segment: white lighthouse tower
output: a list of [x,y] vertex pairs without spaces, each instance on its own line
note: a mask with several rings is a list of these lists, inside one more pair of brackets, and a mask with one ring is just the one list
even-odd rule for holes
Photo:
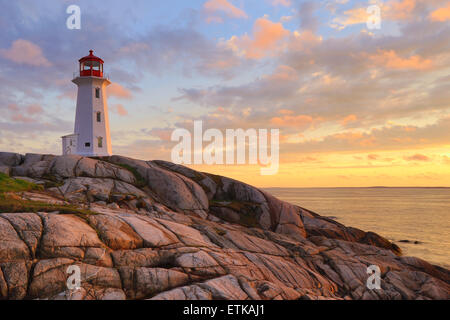
[[103,65],[104,61],[100,58],[93,55],[93,50],[90,50],[90,54],[84,57],[79,60],[79,70],[72,81],[78,86],[77,102],[76,111],[74,134],[69,135],[62,137],[62,142],[63,154],[74,154],[91,157],[102,156],[109,156],[112,154],[111,149],[111,144],[107,100],[106,87],[112,83],[104,76],[103,69]]

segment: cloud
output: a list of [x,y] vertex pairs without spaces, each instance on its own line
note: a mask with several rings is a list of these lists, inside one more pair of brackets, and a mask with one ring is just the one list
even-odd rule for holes
[[169,142],[171,141],[171,137],[174,130],[173,128],[154,128],[152,129],[147,131],[149,135],[156,137],[163,141]]
[[310,127],[311,126],[318,120],[306,115],[284,115],[280,117],[275,117],[271,119],[271,123],[276,126],[283,127],[294,127],[299,130]]
[[300,28],[303,30],[316,31],[319,26],[319,22],[318,20],[314,15],[315,11],[319,8],[316,2],[310,1],[306,1],[308,2],[303,2],[300,6],[299,12],[300,24]]
[[417,4],[417,0],[392,0],[387,3],[387,8],[385,9],[389,18],[393,20],[403,20],[411,18],[412,15]]
[[253,27],[253,31],[251,36],[246,34],[240,37],[234,36],[228,41],[229,46],[235,50],[240,55],[242,55],[249,59],[260,59],[268,56],[272,56],[281,50],[282,50],[283,46],[281,42],[289,36],[290,32],[283,27],[282,23],[272,22],[268,18],[264,17],[256,20]]
[[[414,16],[414,12],[417,7],[417,0],[390,0],[385,3],[381,3],[374,2],[374,4],[379,6],[381,11],[381,19],[389,21],[400,21],[412,19]],[[334,28],[341,30],[353,25],[366,24],[369,20],[372,14],[367,11],[369,4],[367,6],[354,8],[343,12],[343,14],[333,19],[331,25]]]
[[[440,147],[446,144],[450,141],[450,133],[447,129],[450,124],[450,117],[446,117],[437,121],[438,122],[422,127],[417,127],[413,132],[405,130],[406,126],[401,125],[395,126],[386,126],[379,128],[375,128],[371,130],[356,129],[331,134],[318,138],[303,139],[302,141],[294,143],[295,142],[283,144],[283,152],[290,153],[295,153],[299,152],[306,153],[327,152],[374,152],[390,150],[401,150],[431,148]],[[411,160],[424,161],[413,155]]]
[[10,119],[12,122],[23,123],[31,123],[38,122],[38,117],[44,114],[44,110],[40,105],[36,104],[31,104],[26,107],[22,106],[12,103],[7,106],[6,110],[10,115]]
[[112,83],[111,85],[107,87],[107,92],[108,96],[110,96],[125,99],[130,99],[132,96],[131,91],[116,83]]
[[226,0],[209,0],[204,4],[203,9],[207,15],[206,19],[208,23],[213,22],[223,22],[222,16],[224,15],[230,18],[237,18],[235,19],[244,18],[248,18],[247,14],[242,9],[238,8],[228,1]]
[[383,66],[390,69],[407,69],[424,70],[432,68],[432,61],[429,59],[425,59],[417,55],[410,56],[409,58],[403,58],[399,56],[394,50],[380,50],[374,55],[370,56],[370,59],[377,65]]
[[18,136],[24,134],[31,134],[53,132],[62,132],[72,127],[72,124],[46,111],[41,105],[34,103],[26,105],[21,105],[14,103],[10,103],[2,111],[2,116],[0,119],[0,131],[2,135],[16,134]]
[[110,110],[115,113],[116,113],[121,116],[127,116],[128,114],[128,112],[122,104],[113,104],[115,105],[111,105]]
[[276,110],[274,107],[277,101],[282,101],[296,94],[298,87],[297,81],[298,77],[297,71],[288,66],[281,65],[270,74],[264,75],[247,84],[231,86],[215,86],[204,89],[192,88],[184,88],[180,89],[181,95],[172,100],[177,101],[183,100],[198,105],[217,108],[217,107],[230,108],[237,113],[242,110],[247,106],[257,107],[258,111],[267,117],[271,117]]
[[443,162],[448,165],[450,165],[450,157],[448,156],[444,156],[446,155],[442,156]]
[[356,8],[354,9],[348,10],[344,12],[342,16],[337,17],[333,19],[331,26],[338,29],[343,29],[347,27],[352,25],[366,23],[368,20],[369,16],[367,12],[367,8]]
[[279,65],[281,66],[278,66],[274,73],[264,76],[263,78],[270,81],[294,81],[298,79],[298,74],[296,70],[288,66],[284,65]]
[[442,7],[431,12],[429,18],[433,21],[443,22],[449,20],[450,20],[450,2],[444,7]]
[[[189,26],[187,27],[177,26],[156,26],[134,41],[126,44],[118,50],[117,59],[133,66],[133,73],[124,75],[124,80],[133,75],[133,81],[139,81],[139,75],[146,72],[160,76],[175,72],[187,77],[192,77],[199,74],[205,76],[219,77],[228,79],[233,77],[237,71],[241,72],[250,65],[243,66],[241,60],[233,51],[224,40],[220,41],[208,37],[199,31]],[[120,71],[120,65],[116,68]],[[132,51],[132,55],[127,53]]]
[[344,126],[345,126],[350,123],[358,121],[357,120],[357,116],[353,114],[346,116],[345,118],[341,120],[341,124]]
[[292,3],[291,0],[271,0],[270,2],[273,6],[277,6],[279,5],[288,7],[291,6]]
[[421,154],[414,154],[416,155],[409,156],[405,156],[404,159],[408,161],[420,161],[427,162],[431,160],[428,156]]
[[18,39],[12,43],[11,49],[0,49],[0,55],[4,58],[14,62],[18,64],[22,64],[34,66],[39,66],[48,67],[52,65],[46,58],[43,54],[42,49],[38,46],[31,42],[23,39]]
[[[330,37],[323,39],[312,31],[298,32],[294,31],[283,42],[285,50],[274,57],[269,61],[277,65],[271,74],[259,75],[254,79],[247,82],[219,84],[206,87],[183,88],[176,101],[182,100],[196,106],[211,108],[224,107],[237,114],[243,109],[251,108],[250,125],[273,126],[272,118],[277,118],[277,124],[285,125],[283,135],[297,134],[306,127],[297,128],[291,124],[304,119],[294,117],[301,115],[313,118],[321,117],[320,126],[314,129],[322,135],[329,130],[334,131],[348,128],[359,129],[363,132],[375,127],[381,128],[390,119],[407,118],[411,125],[424,118],[424,111],[429,117],[439,112],[447,112],[450,95],[450,77],[439,77],[438,74],[445,74],[449,72],[450,55],[447,49],[450,38],[450,28],[421,20],[417,22],[410,22],[403,35],[373,37],[363,34],[353,34],[343,37]],[[373,146],[377,144],[371,136],[356,142],[356,146]],[[399,133],[397,143],[407,144],[409,137]],[[282,109],[291,111],[290,118],[285,118],[277,112]],[[401,130],[414,130],[414,125]],[[422,85],[425,78],[427,85]],[[232,119],[241,123],[240,119]]]
[[31,115],[42,114],[44,112],[43,108],[39,105],[35,104],[31,104],[33,105],[29,105],[26,109],[26,112]]

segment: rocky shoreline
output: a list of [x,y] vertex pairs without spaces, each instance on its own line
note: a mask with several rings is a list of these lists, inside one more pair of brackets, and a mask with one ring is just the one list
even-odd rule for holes
[[[8,153],[0,152],[0,173],[8,187],[21,180],[23,190],[7,189],[0,193],[0,299],[231,299],[235,300],[308,299],[450,299],[450,271],[414,257],[403,257],[397,246],[379,235],[343,225],[334,220],[282,201],[259,189],[235,180],[196,171],[164,161],[143,161],[117,156],[95,159],[82,157]],[[67,268],[74,265],[81,269],[81,290],[67,290]],[[367,266],[377,265],[381,271],[381,289],[368,289],[366,285],[368,277]]]

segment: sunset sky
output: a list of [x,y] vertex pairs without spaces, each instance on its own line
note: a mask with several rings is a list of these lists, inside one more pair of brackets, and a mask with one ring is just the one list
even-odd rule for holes
[[[316,1],[270,0],[66,1],[0,1],[0,151],[61,154],[61,135],[73,133],[77,87],[71,82],[79,59],[91,50],[105,61],[105,70],[113,82],[108,90],[113,153],[148,160],[161,159],[170,161],[171,148],[176,144],[169,139],[175,128],[192,128],[193,120],[203,120],[204,127],[221,129],[280,128],[280,167],[278,175],[260,176],[259,166],[191,166],[196,169],[231,177],[262,187],[442,186],[450,186],[450,0],[395,0],[373,1],[329,0]],[[71,3],[81,7],[81,30],[70,30],[66,28],[67,8]],[[368,30],[366,10],[372,3],[381,7],[381,30]]]

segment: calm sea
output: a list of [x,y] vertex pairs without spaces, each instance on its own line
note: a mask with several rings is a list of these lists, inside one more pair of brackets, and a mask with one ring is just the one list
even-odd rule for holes
[[[311,210],[321,215],[331,217],[345,225],[359,228],[365,231],[373,231],[394,242],[401,247],[405,255],[419,257],[435,264],[450,268],[450,188],[270,188],[266,190],[278,198]],[[401,240],[408,240],[412,243],[402,243]],[[419,241],[418,245],[413,243]]]

